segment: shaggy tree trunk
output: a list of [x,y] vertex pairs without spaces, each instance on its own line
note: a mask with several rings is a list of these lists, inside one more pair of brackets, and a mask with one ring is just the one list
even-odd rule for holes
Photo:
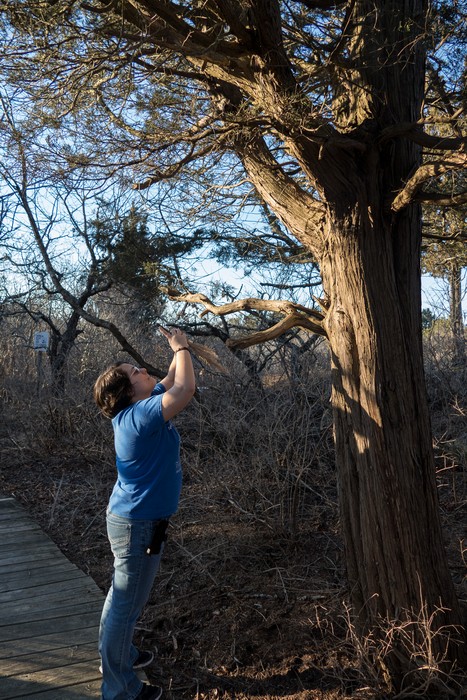
[[[320,256],[324,287],[330,299],[325,321],[331,349],[334,423],[342,529],[352,601],[361,634],[371,631],[377,637],[393,620],[399,627],[391,642],[391,654],[386,660],[395,689],[414,680],[410,673],[428,662],[428,640],[434,657],[449,666],[465,659],[465,648],[454,641],[461,618],[443,544],[422,356],[420,278],[421,208],[407,198],[406,207],[395,212],[387,205],[392,193],[398,192],[421,162],[421,148],[407,139],[394,139],[390,143],[379,137],[364,157],[338,171],[328,185],[324,255]],[[426,14],[423,0],[385,3],[379,14],[372,3],[357,0],[355,7],[359,18],[353,37],[352,52],[361,67],[355,89],[349,91],[354,74],[349,71],[348,84],[343,83],[337,106],[343,130],[364,124],[380,134],[394,123],[417,122],[423,98],[424,56],[421,18]],[[403,69],[397,59],[404,55],[406,60]],[[327,164],[332,177],[332,160]]]
[[[342,529],[352,601],[361,634],[385,628],[390,621],[411,621],[405,631],[413,641],[413,647],[402,634],[395,634],[390,659],[386,659],[395,687],[400,686],[403,676],[421,660],[428,637],[428,618],[435,613],[431,630],[459,623],[459,610],[443,547],[421,347],[421,309],[419,291],[419,253],[416,244],[402,256],[393,245],[402,235],[409,241],[419,241],[420,216],[416,206],[396,220],[392,228],[367,213],[371,210],[363,195],[347,212],[330,212],[328,222],[331,245],[322,267],[324,282],[331,302],[326,319],[332,358],[333,406]],[[432,641],[434,654],[448,663],[459,661],[459,647],[448,642],[448,635],[438,634]],[[418,647],[419,659],[409,658]],[[455,629],[450,626],[449,633],[456,637]]]

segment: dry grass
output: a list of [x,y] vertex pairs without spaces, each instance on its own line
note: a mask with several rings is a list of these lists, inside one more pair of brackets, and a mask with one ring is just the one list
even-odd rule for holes
[[[172,700],[228,698],[335,700],[391,697],[384,674],[384,650],[381,639],[388,641],[397,626],[386,621],[384,635],[362,641],[355,636],[346,604],[346,588],[339,532],[326,358],[318,354],[304,369],[300,382],[291,383],[274,368],[274,381],[267,381],[263,390],[249,386],[240,370],[224,380],[203,372],[201,398],[177,419],[182,436],[185,483],[180,509],[171,526],[169,543],[151,600],[142,617],[139,632],[143,645],[158,647],[158,660],[152,671],[154,680],[163,682]],[[105,506],[115,477],[110,424],[100,418],[91,401],[91,382],[106,361],[106,347],[93,345],[93,353],[84,342],[72,359],[67,395],[58,400],[38,385],[34,358],[20,364],[16,356],[4,355],[2,397],[4,419],[0,436],[1,462],[0,492],[13,494],[30,510],[63,551],[105,590],[110,582],[111,562],[105,531]],[[467,390],[440,351],[431,344],[427,362],[428,383],[433,419],[441,504],[452,574],[463,597],[464,538],[462,524],[467,502],[466,467],[467,443],[466,422]],[[424,679],[407,679],[407,690],[399,698],[423,696],[434,689],[438,698],[451,697],[435,668],[437,660],[424,658],[431,665]]]

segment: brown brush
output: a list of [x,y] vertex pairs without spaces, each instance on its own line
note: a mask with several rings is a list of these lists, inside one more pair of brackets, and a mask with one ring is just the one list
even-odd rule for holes
[[[227,374],[227,370],[221,363],[215,351],[201,344],[188,340],[188,344],[190,351],[194,353],[197,357],[203,360],[212,367],[218,371],[222,373]],[[165,331],[165,332],[169,333],[171,332],[161,326],[159,327]]]
[[227,370],[221,363],[215,351],[201,344],[188,340],[188,345],[191,351],[199,358],[203,360],[208,364],[218,371],[222,373],[227,374]]

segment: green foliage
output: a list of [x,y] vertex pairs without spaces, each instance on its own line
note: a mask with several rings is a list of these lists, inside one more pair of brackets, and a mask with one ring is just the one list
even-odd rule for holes
[[436,317],[433,313],[430,308],[423,308],[422,311],[422,327],[424,330],[428,330],[432,328],[435,321],[436,321]]
[[140,302],[156,302],[162,298],[161,287],[174,285],[178,283],[177,259],[182,256],[191,254],[204,244],[207,237],[206,232],[200,229],[191,236],[178,236],[173,234],[151,231],[148,222],[148,215],[133,206],[126,214],[119,215],[111,204],[104,203],[90,225],[90,236],[95,249],[99,252],[98,273],[100,277],[118,288],[129,291]]
[[91,235],[97,250],[104,254],[99,263],[101,277],[111,280],[113,284],[131,289],[142,299],[146,299],[157,296],[160,284],[167,281],[169,270],[163,270],[155,248],[152,244],[146,216],[133,209],[128,213],[122,216],[106,217],[101,215],[91,222]]

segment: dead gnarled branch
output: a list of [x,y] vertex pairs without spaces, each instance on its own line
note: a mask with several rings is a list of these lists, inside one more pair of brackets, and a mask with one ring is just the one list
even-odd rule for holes
[[268,311],[280,314],[284,316],[279,322],[264,330],[256,332],[238,339],[231,339],[227,341],[227,346],[233,349],[242,349],[271,340],[278,337],[293,328],[298,327],[319,335],[327,336],[322,323],[324,318],[323,314],[313,309],[289,301],[279,300],[269,300],[249,298],[239,300],[219,306],[215,304],[202,293],[184,293],[172,288],[162,289],[171,300],[194,304],[201,304],[206,308],[200,313],[201,317],[209,313],[219,316],[223,316],[242,311]]
[[320,335],[326,335],[322,325],[305,317],[303,313],[290,313],[278,323],[269,328],[235,340],[230,338],[227,342],[227,346],[233,349],[244,349],[251,346],[267,342],[276,338],[293,328],[298,327]]

